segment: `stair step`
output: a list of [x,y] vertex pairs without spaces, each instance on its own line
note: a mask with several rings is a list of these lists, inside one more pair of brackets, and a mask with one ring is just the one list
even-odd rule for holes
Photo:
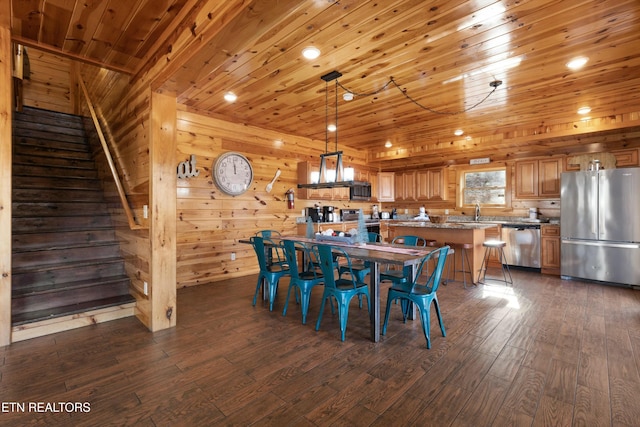
[[70,291],[70,290],[108,285],[111,285],[115,283],[120,284],[124,281],[128,282],[128,277],[124,275],[120,275],[116,276],[112,276],[87,280],[86,279],[61,283],[38,284],[34,284],[31,286],[24,286],[12,292],[12,299],[25,298],[23,297],[54,293],[60,291]]
[[13,119],[14,126],[18,125],[20,122],[35,123],[53,126],[58,126],[63,125],[67,128],[78,129],[84,129],[84,121],[83,117],[75,115],[57,112],[31,107],[27,107],[25,106],[21,112],[14,114]]
[[122,295],[114,297],[106,298],[100,300],[96,300],[84,303],[29,312],[12,315],[12,325],[17,326],[49,319],[71,315],[93,310],[131,303],[135,303],[135,298],[130,295]]
[[59,179],[88,179],[97,180],[98,176],[95,169],[80,168],[74,167],[57,166],[53,165],[49,166],[45,165],[29,165],[17,163],[18,164],[14,164],[13,171],[14,176],[25,177],[48,177],[50,180],[53,176]]
[[58,232],[75,231],[97,229],[106,229],[114,226],[111,219],[105,212],[103,215],[96,215],[89,217],[79,216],[81,217],[67,216],[53,217],[23,218],[17,217],[12,219],[13,234],[45,232]]
[[[20,235],[14,239],[18,244],[12,248],[13,255],[43,251],[58,251],[83,249],[90,250],[96,247],[119,245],[112,230],[106,229],[105,232],[110,234],[110,238],[106,238],[100,241],[96,240],[92,241],[71,241],[67,235],[71,235],[75,232],[63,233],[47,233],[25,234]],[[51,236],[46,241],[41,236]],[[28,240],[32,235],[35,240]],[[21,241],[19,237],[23,238]]]
[[17,140],[21,142],[32,140],[39,140],[47,142],[55,141],[57,143],[68,143],[65,145],[72,146],[69,144],[76,144],[79,150],[84,149],[86,152],[85,144],[87,143],[85,135],[81,132],[59,133],[38,129],[24,129],[14,128],[14,133],[19,135]]
[[23,168],[28,167],[53,167],[67,169],[76,169],[91,170],[95,171],[95,162],[90,158],[57,157],[47,156],[40,154],[18,154],[14,152],[13,155],[13,164],[14,168],[18,166]]
[[89,247],[85,246],[79,247],[67,247],[59,249],[53,249],[22,252],[14,252],[12,258],[12,265],[14,269],[23,269],[31,267],[36,268],[41,268],[71,261],[76,262],[85,262],[90,261],[97,262],[104,258],[108,259],[119,256],[119,245],[116,243],[107,243],[109,244],[95,245]]
[[12,319],[15,325],[48,319],[136,301],[129,293],[130,284],[113,224],[85,130],[85,121],[83,117],[61,114],[27,107],[24,112],[13,114],[12,223]]
[[107,210],[107,205],[103,202],[23,202],[25,203],[14,202],[12,205],[13,218],[43,217],[60,216],[81,216],[104,215]]
[[65,178],[49,177],[41,177],[27,176],[25,177],[14,175],[13,180],[13,186],[16,188],[30,188],[53,189],[73,189],[86,190],[90,189],[99,190],[100,181],[96,179],[77,178],[69,177]]
[[91,154],[87,146],[82,144],[84,142],[70,141],[34,136],[14,136],[13,140],[14,152],[21,154],[27,154],[34,149],[43,152],[49,152],[53,157],[64,156],[73,156],[73,153],[80,153],[91,158]]
[[64,239],[61,241],[60,233],[55,232],[49,233],[40,233],[20,234],[12,236],[12,248],[13,252],[21,252],[34,250],[51,249],[55,249],[63,247],[75,247],[86,246],[90,244],[103,244],[109,242],[115,242],[115,232],[111,229],[105,229],[101,230],[71,231],[64,233]]
[[104,200],[103,193],[97,189],[59,189],[19,188],[14,186],[12,190],[13,200],[17,202],[37,200],[43,202],[56,202],[62,200],[69,202],[77,201],[78,202],[103,202]]
[[70,263],[47,266],[40,269],[18,269],[14,268],[12,272],[12,284],[15,289],[37,286],[40,284],[45,285],[64,283],[68,281],[89,280],[98,280],[106,277],[110,277],[125,274],[124,264],[122,258],[103,259],[99,262]]
[[12,297],[12,313],[18,315],[25,312],[42,310],[57,307],[62,307],[89,302],[95,300],[114,297],[128,293],[129,280],[127,276],[107,281],[96,282],[68,283],[57,285],[57,287],[21,295],[17,291],[15,297]]

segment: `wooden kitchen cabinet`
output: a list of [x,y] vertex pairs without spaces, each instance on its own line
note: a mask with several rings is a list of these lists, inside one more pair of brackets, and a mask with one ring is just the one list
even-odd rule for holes
[[410,172],[395,173],[395,182],[394,189],[395,201],[416,201],[416,171]]
[[560,237],[560,226],[553,224],[541,224],[541,274],[560,275],[560,264],[561,260],[560,253],[561,244]]
[[563,162],[561,158],[519,161],[515,162],[515,199],[538,198],[556,198],[560,197],[560,180],[563,169]]
[[391,202],[395,201],[395,173],[391,172],[379,172],[378,175],[378,202]]
[[447,186],[446,173],[445,169],[441,168],[429,169],[417,171],[416,176],[416,199],[422,201],[446,200],[446,190]]

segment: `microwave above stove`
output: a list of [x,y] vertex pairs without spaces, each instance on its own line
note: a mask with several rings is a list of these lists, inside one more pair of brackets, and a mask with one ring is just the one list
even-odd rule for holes
[[371,187],[370,183],[358,183],[350,186],[350,200],[358,200],[367,201],[371,199]]

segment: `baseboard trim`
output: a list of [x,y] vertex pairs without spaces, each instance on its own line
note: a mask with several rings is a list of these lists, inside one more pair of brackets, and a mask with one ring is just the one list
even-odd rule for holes
[[126,304],[118,305],[96,310],[89,311],[72,315],[59,317],[17,326],[12,328],[11,342],[16,342],[39,337],[60,332],[127,317],[134,316],[136,303],[132,302]]

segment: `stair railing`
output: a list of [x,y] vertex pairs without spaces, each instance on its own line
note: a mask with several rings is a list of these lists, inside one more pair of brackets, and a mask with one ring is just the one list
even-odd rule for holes
[[118,174],[105,137],[98,119],[96,113],[81,75],[77,71],[77,78],[85,98],[105,155],[113,178],[116,186],[121,203],[126,215],[130,230],[147,228],[142,225],[137,223],[129,204],[127,198],[125,191]]

